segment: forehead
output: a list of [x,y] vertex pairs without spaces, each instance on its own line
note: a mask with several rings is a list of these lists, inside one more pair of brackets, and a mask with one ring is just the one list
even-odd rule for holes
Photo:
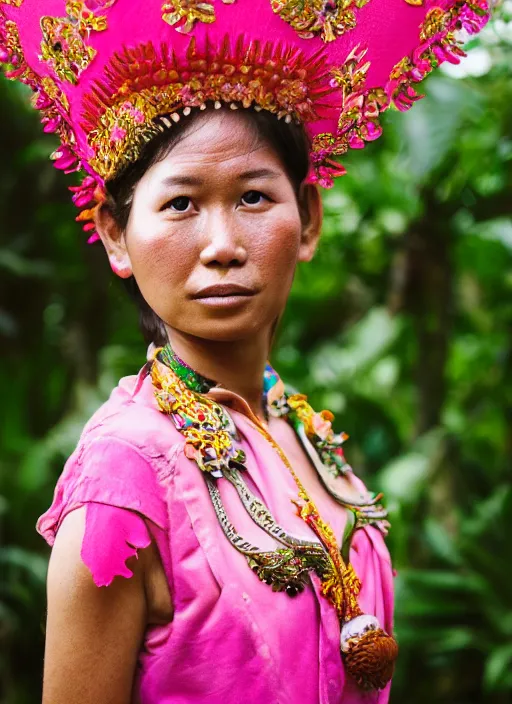
[[256,164],[271,166],[275,169],[283,170],[278,155],[269,143],[264,140],[248,116],[239,111],[228,111],[221,110],[200,114],[185,131],[178,141],[163,158],[149,169],[147,175],[151,178],[157,178],[170,170],[203,169],[212,168],[228,170],[238,167],[245,168]]

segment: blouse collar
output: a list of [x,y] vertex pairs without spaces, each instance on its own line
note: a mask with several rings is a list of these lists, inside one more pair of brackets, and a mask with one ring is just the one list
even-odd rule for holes
[[[172,370],[190,390],[207,395],[215,400],[241,412],[259,424],[262,424],[251,409],[248,403],[239,395],[225,388],[219,386],[217,382],[202,375],[192,368],[174,352],[171,346],[168,344],[162,348],[157,348],[152,345],[148,348],[148,359],[156,358]],[[268,361],[263,373],[263,407],[266,419],[270,416],[279,417],[287,414],[289,410],[286,391],[283,381]]]

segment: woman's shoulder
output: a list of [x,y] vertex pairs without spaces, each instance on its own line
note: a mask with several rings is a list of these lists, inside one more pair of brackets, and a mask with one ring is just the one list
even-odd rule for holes
[[167,521],[165,482],[172,476],[177,456],[183,448],[183,438],[153,402],[151,379],[144,367],[138,375],[122,379],[109,398],[94,414],[84,428],[74,451],[68,459],[57,482],[51,507],[38,519],[37,530],[51,545],[64,516],[81,505],[95,503],[136,512],[144,516],[160,528],[165,529]]
[[183,445],[183,438],[168,417],[162,414],[155,400],[153,388],[147,365],[145,365],[137,375],[128,376],[121,379],[106,402],[96,411],[85,425],[77,445],[77,452],[84,451],[89,445],[100,440],[106,444],[116,445],[120,444],[131,448],[150,461],[163,457],[168,457],[177,445]]

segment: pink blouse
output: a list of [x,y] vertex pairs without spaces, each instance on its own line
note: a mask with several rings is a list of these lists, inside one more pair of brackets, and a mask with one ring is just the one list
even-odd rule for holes
[[[201,471],[184,453],[184,438],[156,405],[151,381],[144,367],[137,377],[124,377],[109,399],[89,421],[56,486],[53,503],[37,524],[37,529],[51,546],[63,517],[72,510],[86,504],[86,526],[81,555],[97,586],[106,586],[117,576],[132,576],[124,561],[155,539],[168,580],[174,611],[172,623],[148,627],[138,659],[132,704],[320,704],[387,704],[390,688],[364,694],[344,673],[340,652],[340,626],[334,609],[320,592],[318,579],[312,575],[312,584],[294,598],[274,591],[251,571],[244,556],[230,545],[218,521]],[[248,474],[243,474],[252,491],[264,501],[278,522],[292,535],[310,540],[317,539],[295,511],[291,501],[297,498],[297,485],[273,448],[254,426],[240,397],[213,388],[209,393],[225,406],[236,424],[247,459]],[[357,530],[352,541],[350,559],[363,584],[358,603],[365,612],[375,615],[388,633],[393,631],[393,580],[389,554],[380,531],[370,526]],[[237,532],[262,549],[274,550],[276,544],[247,515],[233,485],[220,479],[218,485],[226,511]],[[341,543],[347,513],[325,491],[325,501],[316,501],[322,517],[330,523]]]

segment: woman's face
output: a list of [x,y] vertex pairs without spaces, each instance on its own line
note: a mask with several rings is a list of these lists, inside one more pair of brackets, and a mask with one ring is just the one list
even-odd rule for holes
[[214,341],[236,341],[270,330],[284,308],[298,261],[308,261],[314,253],[321,219],[318,193],[310,187],[305,198],[305,213],[300,213],[293,187],[279,158],[270,146],[259,140],[249,119],[240,113],[218,111],[204,114],[192,123],[180,140],[163,159],[149,168],[136,186],[126,231],[116,238],[103,237],[114,269],[126,276],[133,274],[145,300],[168,327],[189,335]]

